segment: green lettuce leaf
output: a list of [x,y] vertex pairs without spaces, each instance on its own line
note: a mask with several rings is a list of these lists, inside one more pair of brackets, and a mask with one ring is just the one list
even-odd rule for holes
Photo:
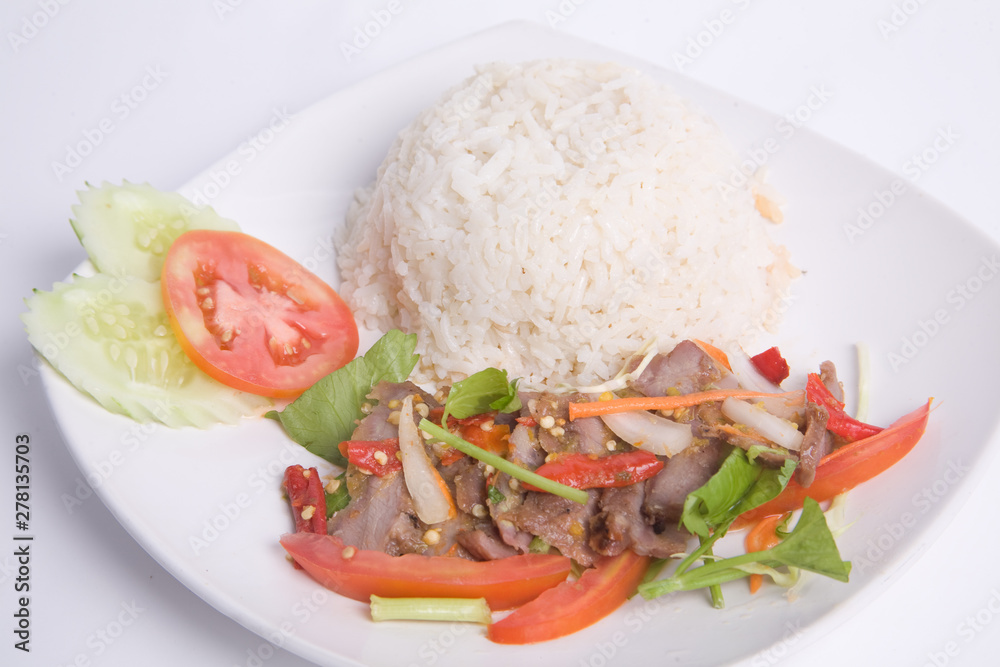
[[405,382],[420,358],[414,352],[417,340],[415,334],[406,334],[392,329],[376,342],[367,353],[321,379],[280,412],[270,411],[267,416],[280,422],[290,437],[311,452],[343,468],[347,462],[339,452],[338,445],[351,437],[356,421],[364,417],[361,407],[374,386],[382,381]]

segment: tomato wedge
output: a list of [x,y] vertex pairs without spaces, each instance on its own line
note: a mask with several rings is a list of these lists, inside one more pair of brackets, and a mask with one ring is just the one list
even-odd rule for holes
[[544,591],[564,581],[570,572],[571,562],[568,557],[545,554],[526,554],[490,561],[477,562],[460,558],[411,554],[393,557],[378,551],[360,550],[346,546],[337,536],[302,533],[284,534],[279,542],[300,566],[323,586],[348,598],[368,602],[371,595],[386,597],[438,597],[485,598],[493,611],[515,608],[535,598]]
[[273,397],[294,397],[355,357],[359,345],[358,332],[352,313],[337,293],[327,284],[279,250],[251,236],[237,232],[194,229],[179,236],[169,249],[161,275],[162,295],[171,326],[184,351],[198,367],[223,384],[246,392]]
[[814,482],[807,488],[802,487],[793,478],[776,498],[740,516],[733,528],[744,527],[770,515],[781,514],[801,508],[806,497],[810,497],[819,502],[824,502],[878,475],[899,461],[914,447],[925,431],[929,417],[931,401],[898,420],[889,427],[871,436],[848,444],[836,450],[822,459],[817,467]]
[[527,644],[551,640],[568,635],[591,625],[610,614],[623,604],[636,589],[644,576],[651,558],[636,555],[630,549],[618,556],[602,558],[595,568],[586,570],[578,580],[564,582],[540,594],[537,598],[488,627],[488,638],[496,643],[511,644]]

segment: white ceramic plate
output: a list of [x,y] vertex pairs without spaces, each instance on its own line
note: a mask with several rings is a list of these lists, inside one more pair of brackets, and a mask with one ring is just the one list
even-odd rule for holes
[[[901,464],[851,495],[848,515],[855,525],[839,540],[844,557],[856,561],[850,584],[812,579],[799,600],[790,604],[776,587],[751,599],[739,583],[726,587],[728,608],[714,611],[698,592],[650,603],[635,600],[609,618],[573,637],[528,648],[491,645],[478,627],[410,623],[372,624],[364,605],[329,594],[287,563],[276,538],[291,525],[279,488],[282,471],[290,463],[325,465],[285,438],[277,424],[266,420],[201,432],[140,426],[98,408],[49,371],[45,377],[53,408],[73,456],[121,523],[166,569],[213,606],[264,637],[318,663],[342,665],[506,665],[527,663],[601,665],[611,660],[714,665],[743,660],[762,665],[825,632],[883,589],[933,541],[952,507],[967,496],[995,427],[997,399],[982,384],[1000,372],[1000,347],[993,343],[1000,306],[996,290],[985,287],[997,273],[997,247],[953,214],[908,186],[889,203],[892,183],[904,181],[804,129],[791,133],[776,117],[675,74],[594,45],[529,24],[507,24],[424,55],[335,94],[284,123],[279,113],[253,144],[241,146],[190,183],[184,193],[204,195],[224,215],[237,219],[245,230],[271,242],[336,284],[330,236],[342,219],[353,190],[369,181],[397,131],[446,89],[472,73],[474,62],[558,56],[619,60],[669,83],[713,115],[749,160],[755,148],[771,146],[767,160],[772,182],[789,199],[785,222],[775,233],[806,273],[798,283],[777,340],[800,376],[827,357],[838,363],[848,387],[855,381],[854,342],[870,345],[872,364],[871,422],[886,424],[935,395],[938,405],[924,440]],[[844,227],[857,221],[859,207],[873,211],[872,223],[851,240]]]

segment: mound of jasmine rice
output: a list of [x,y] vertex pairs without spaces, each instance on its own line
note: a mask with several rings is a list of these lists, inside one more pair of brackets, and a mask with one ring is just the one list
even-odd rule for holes
[[417,378],[423,381],[454,381],[492,365],[534,384],[551,386],[569,380],[578,385],[614,375],[627,357],[653,336],[666,348],[686,337],[726,344],[776,324],[795,274],[784,249],[773,244],[757,203],[772,217],[776,206],[756,193],[761,184],[751,177],[739,188],[731,184],[742,160],[715,123],[663,85],[639,72],[608,63],[557,60],[485,66],[422,113],[399,134],[370,187],[356,193],[339,246],[340,290],[362,324],[378,331],[396,328],[419,334]]

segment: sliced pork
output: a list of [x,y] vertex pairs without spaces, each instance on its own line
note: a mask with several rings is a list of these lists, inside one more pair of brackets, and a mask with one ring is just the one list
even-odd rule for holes
[[832,437],[826,428],[829,417],[828,411],[824,407],[810,402],[806,409],[806,428],[802,445],[799,454],[800,462],[796,472],[797,480],[802,487],[809,487],[815,479],[816,468],[820,460],[832,450],[833,444]]
[[590,546],[601,555],[616,556],[629,549],[640,555],[662,558],[668,558],[685,550],[689,535],[674,525],[667,525],[658,533],[647,521],[642,511],[645,489],[643,484],[635,484],[631,486],[603,489],[599,501],[600,510],[591,520]]
[[[655,355],[639,377],[630,383],[631,388],[647,396],[665,396],[673,393],[688,394],[702,391],[712,388],[722,388],[722,383],[735,386],[730,373],[719,365],[693,341],[681,341],[669,353]],[[630,365],[631,371],[638,367],[639,360],[631,360]]]
[[676,525],[682,514],[684,502],[688,494],[702,486],[719,469],[729,450],[726,444],[714,437],[697,442],[680,453],[666,460],[663,470],[645,482],[643,512],[649,521],[658,529],[663,530],[669,525]]

